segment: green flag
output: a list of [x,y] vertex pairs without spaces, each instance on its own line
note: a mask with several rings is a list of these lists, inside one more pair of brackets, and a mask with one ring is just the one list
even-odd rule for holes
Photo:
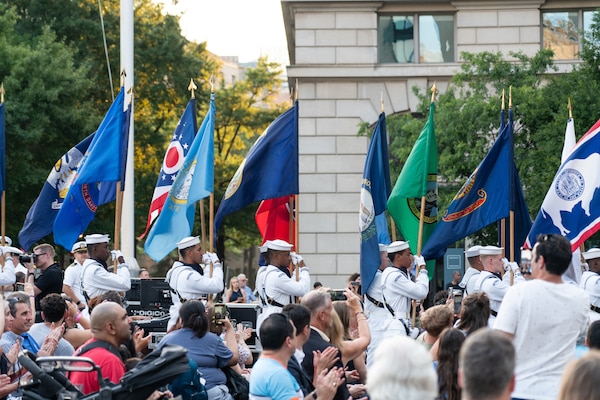
[[[422,248],[437,224],[438,207],[437,200],[437,175],[438,169],[437,148],[433,118],[435,105],[431,103],[429,116],[426,124],[414,145],[398,178],[387,203],[388,209],[405,240],[409,242],[412,253],[417,254],[421,200],[424,195],[426,200],[425,206],[424,221],[422,239]],[[433,276],[434,259],[427,264],[430,280]]]

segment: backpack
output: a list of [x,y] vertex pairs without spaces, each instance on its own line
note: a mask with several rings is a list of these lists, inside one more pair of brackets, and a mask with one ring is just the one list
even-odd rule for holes
[[169,390],[172,392],[174,397],[179,396],[180,395],[183,400],[208,400],[206,389],[204,385],[205,381],[196,363],[193,359],[189,358],[188,365],[189,363],[189,371],[185,372],[179,376],[168,385]]

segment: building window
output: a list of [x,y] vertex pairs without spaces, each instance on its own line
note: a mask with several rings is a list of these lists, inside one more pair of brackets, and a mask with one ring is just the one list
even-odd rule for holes
[[543,12],[542,16],[543,24],[543,47],[554,50],[554,60],[571,60],[579,58],[579,54],[581,47],[582,30],[587,30],[591,26],[594,11],[580,11]]
[[379,63],[439,63],[455,61],[455,38],[454,15],[380,15],[378,33],[378,55]]

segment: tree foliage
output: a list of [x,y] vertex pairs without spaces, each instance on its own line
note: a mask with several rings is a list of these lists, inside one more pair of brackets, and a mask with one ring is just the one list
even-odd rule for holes
[[[575,70],[567,74],[555,74],[551,50],[541,50],[531,58],[519,53],[510,53],[509,61],[502,53],[461,54],[464,60],[459,73],[452,78],[446,91],[438,95],[435,113],[435,122],[439,156],[439,208],[441,216],[461,186],[485,156],[496,138],[500,122],[501,94],[505,89],[507,110],[509,91],[512,87],[512,105],[515,115],[514,155],[531,217],[535,218],[560,162],[566,124],[568,117],[567,104],[569,97],[573,106],[577,137],[581,137],[599,117],[598,83],[587,67]],[[429,106],[430,93],[421,93],[415,89],[420,101],[417,115],[396,115],[388,117],[388,130],[391,142],[390,146],[392,179],[398,174],[426,120],[419,113],[426,114]],[[483,243],[490,243],[496,240],[495,226],[476,234],[476,240]],[[506,193],[506,187],[496,189]]]
[[[6,88],[7,174],[7,233],[14,238],[22,226],[27,211],[37,196],[52,166],[62,154],[96,129],[109,107],[115,94],[120,84],[119,0],[106,0],[101,3],[112,82],[109,78],[97,0],[6,0],[0,3],[0,78]],[[161,6],[149,0],[135,0],[134,20],[135,38],[134,50],[135,134],[135,220],[137,234],[144,229],[152,193],[167,145],[189,98],[188,85],[192,78],[198,87],[196,94],[199,122],[204,117],[209,101],[211,75],[219,76],[220,60],[206,50],[206,43],[192,43],[182,36],[178,17],[164,14]],[[248,147],[279,112],[281,107],[273,105],[274,97],[280,88],[279,66],[262,59],[256,68],[247,70],[247,79],[216,91],[217,119],[216,160],[215,173],[217,192],[214,197],[219,199]],[[89,230],[112,232],[114,223],[114,205],[101,207]],[[248,238],[250,216],[225,222],[236,232],[229,235],[242,244],[252,240]]]

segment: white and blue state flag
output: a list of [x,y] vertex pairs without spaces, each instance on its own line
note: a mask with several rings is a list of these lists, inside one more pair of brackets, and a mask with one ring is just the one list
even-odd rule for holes
[[530,248],[534,245],[538,234],[560,234],[568,238],[571,242],[573,251],[579,247],[584,241],[600,229],[600,165],[600,119],[580,140],[562,163],[554,178],[526,240],[526,246]]

